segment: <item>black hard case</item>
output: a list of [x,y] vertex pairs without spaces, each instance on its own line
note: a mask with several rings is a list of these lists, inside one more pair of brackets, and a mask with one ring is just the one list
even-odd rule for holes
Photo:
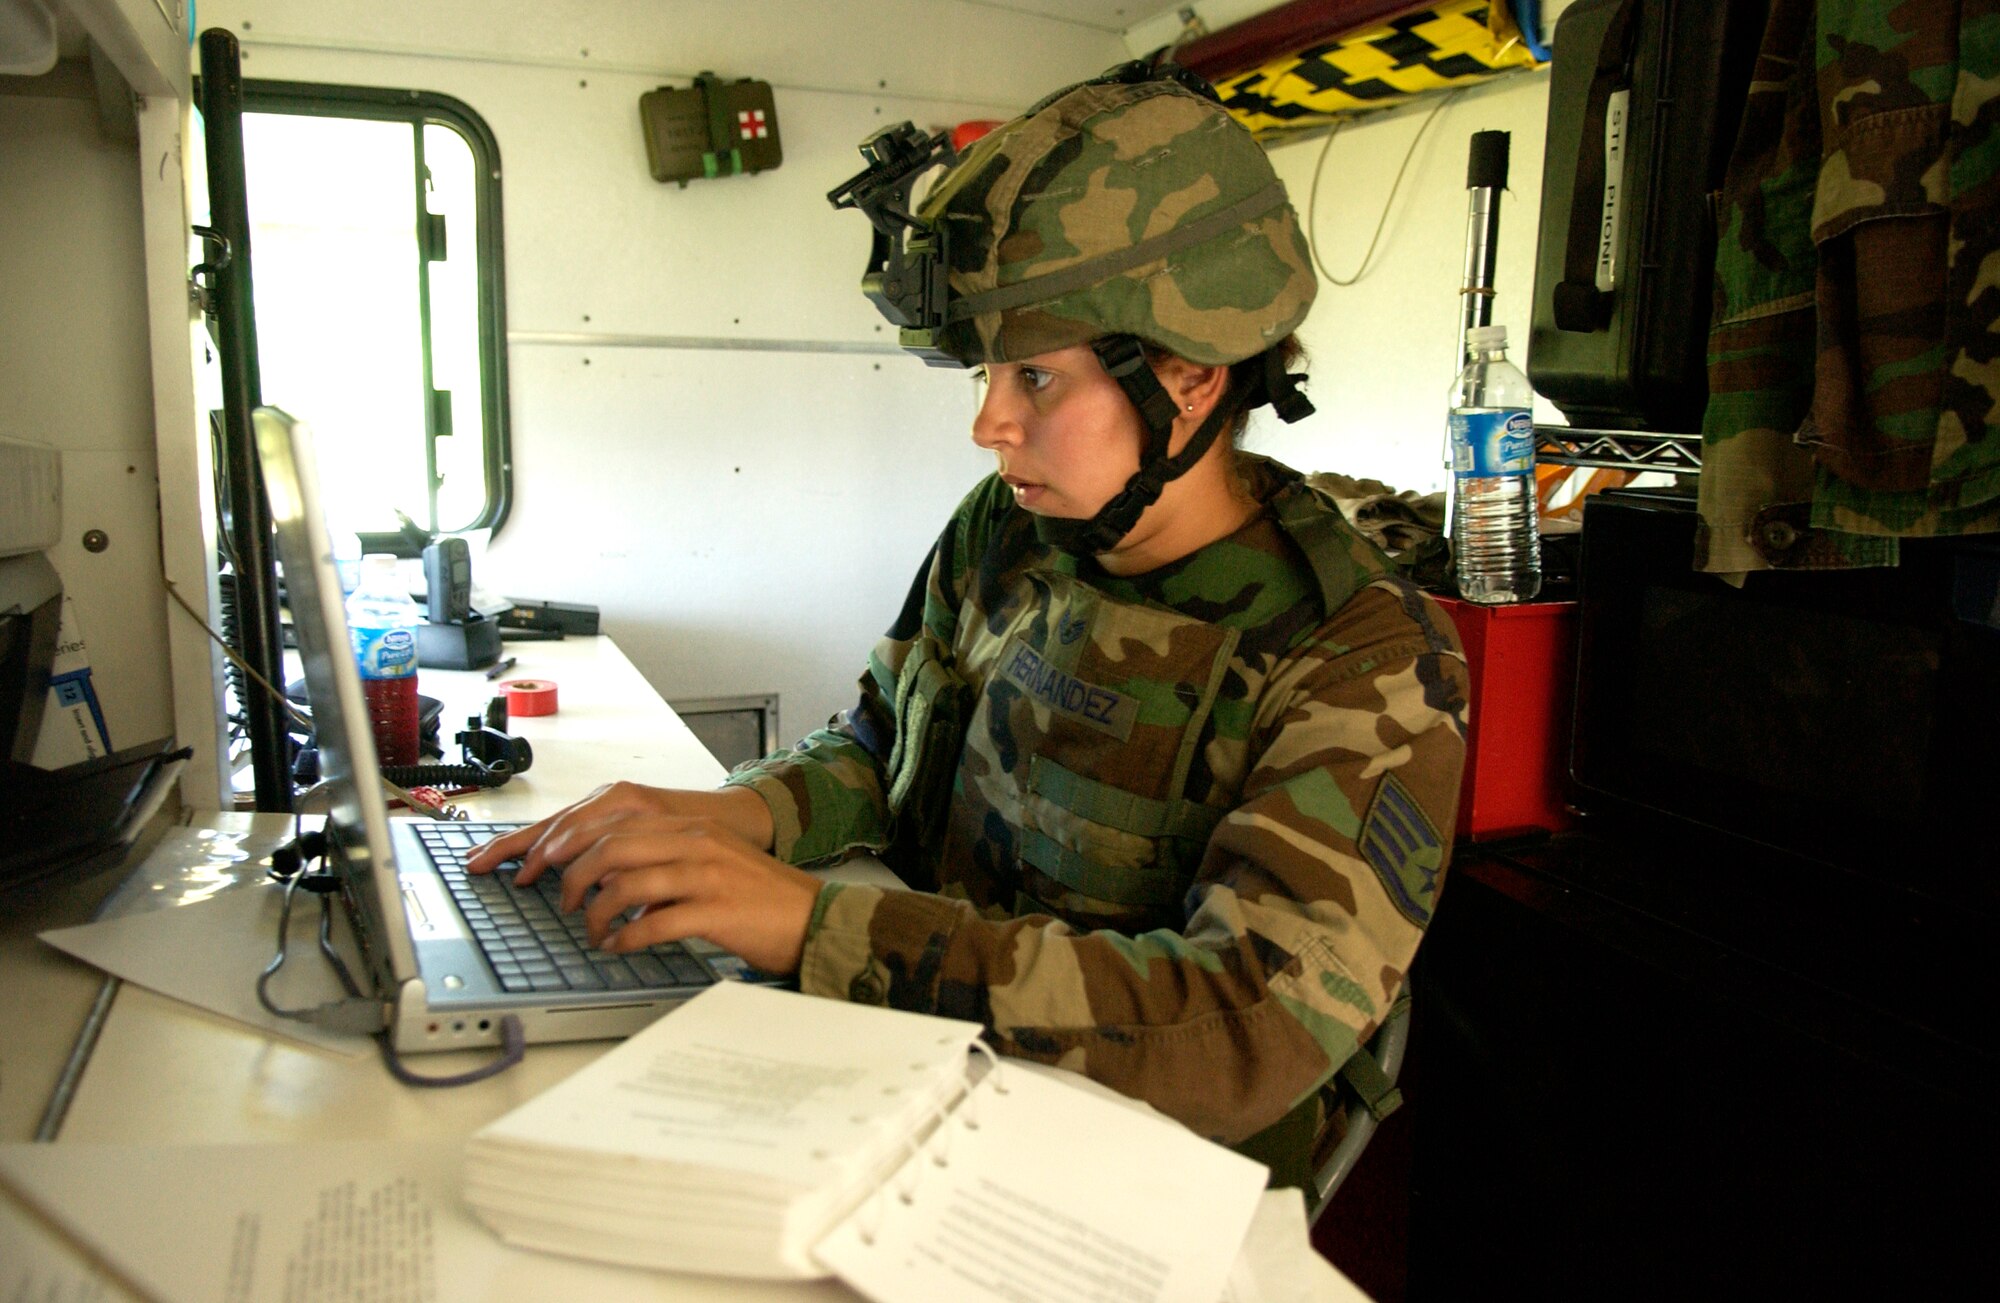
[[[1767,0],[1579,0],[1559,17],[1555,31],[1528,369],[1530,381],[1578,427],[1681,433],[1699,431],[1706,398],[1705,342],[1711,306],[1715,241],[1713,195],[1719,191],[1768,7]],[[1597,318],[1586,330],[1556,308],[1573,237],[1595,247],[1602,230],[1602,186],[1591,184],[1591,152],[1602,158],[1605,141],[1589,110],[1601,62],[1613,65],[1606,78],[1629,90],[1618,284],[1596,304]],[[1630,4],[1630,29],[1620,40],[1621,8]],[[1603,59],[1608,41],[1623,47]]]

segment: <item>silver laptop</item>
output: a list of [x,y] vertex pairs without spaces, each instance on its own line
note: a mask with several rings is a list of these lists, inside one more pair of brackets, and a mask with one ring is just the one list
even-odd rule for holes
[[627,957],[588,949],[581,914],[561,915],[554,905],[559,877],[551,871],[532,887],[515,889],[507,872],[474,879],[458,863],[473,846],[517,824],[478,824],[388,817],[317,482],[317,463],[309,428],[273,407],[254,412],[254,426],[305,677],[328,800],[327,849],[374,994],[386,1003],[394,1046],[405,1053],[499,1044],[502,1016],[517,1015],[530,1042],[625,1037],[720,979],[770,980],[735,955],[702,942],[675,943]]

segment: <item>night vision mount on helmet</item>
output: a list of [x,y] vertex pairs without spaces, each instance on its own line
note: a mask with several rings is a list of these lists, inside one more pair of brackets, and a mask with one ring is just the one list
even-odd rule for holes
[[[1138,473],[1089,521],[1042,518],[1037,527],[1044,540],[1078,555],[1096,555],[1115,546],[1170,481],[1191,468],[1238,415],[1268,401],[1287,422],[1312,411],[1276,350],[1308,311],[1318,285],[1296,216],[1261,146],[1221,108],[1204,82],[1177,66],[1134,61],[1055,93],[954,156],[945,135],[926,136],[908,122],[877,133],[860,146],[870,167],[828,195],[835,207],[860,209],[876,229],[862,288],[899,332],[902,345],[934,365],[1014,361],[1088,344],[1137,409],[1146,431]],[[1146,361],[1148,345],[1202,365],[1232,365],[1262,356],[1261,365],[1238,369],[1228,393],[1178,454],[1168,455],[1177,408]],[[917,178],[939,163],[948,166],[919,207],[910,200]]]
[[862,212],[875,228],[868,266],[861,280],[864,292],[888,321],[899,327],[901,345],[934,366],[965,366],[964,362],[940,349],[937,340],[944,322],[949,293],[944,231],[912,214],[911,193],[916,181],[933,165],[955,160],[947,132],[926,136],[908,120],[873,134],[859,146],[870,166],[827,194],[835,209],[854,208]]

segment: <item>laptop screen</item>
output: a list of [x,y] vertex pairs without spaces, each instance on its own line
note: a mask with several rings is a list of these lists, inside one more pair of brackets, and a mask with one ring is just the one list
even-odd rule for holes
[[393,990],[393,974],[417,971],[406,928],[390,923],[389,898],[399,889],[359,671],[353,656],[318,483],[316,454],[309,426],[272,407],[255,410],[253,423],[312,714],[328,817],[329,861],[336,868],[378,991]]

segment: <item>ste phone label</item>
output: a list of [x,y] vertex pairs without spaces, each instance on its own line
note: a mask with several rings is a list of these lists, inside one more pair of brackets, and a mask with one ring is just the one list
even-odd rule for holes
[[1534,436],[1531,414],[1523,409],[1452,411],[1449,421],[1454,476],[1463,478],[1532,473],[1534,464]]

